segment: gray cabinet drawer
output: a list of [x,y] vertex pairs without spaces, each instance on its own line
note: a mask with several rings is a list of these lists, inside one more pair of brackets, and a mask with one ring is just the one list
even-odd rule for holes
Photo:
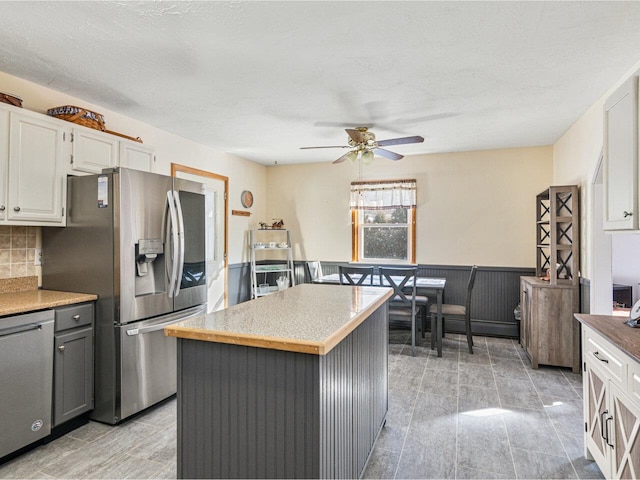
[[57,307],[55,310],[55,332],[86,325],[91,325],[93,318],[93,303],[83,303],[85,304],[72,305],[64,307]]

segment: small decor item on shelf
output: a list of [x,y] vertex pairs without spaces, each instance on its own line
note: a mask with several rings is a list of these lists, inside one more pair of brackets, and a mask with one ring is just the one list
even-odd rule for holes
[[276,279],[277,286],[279,291],[285,290],[286,289],[288,285],[288,278],[285,276],[281,276]]
[[7,93],[0,92],[0,102],[3,103],[9,104],[14,106],[22,108],[22,99],[19,97],[15,95]]
[[280,230],[284,229],[284,221],[281,219],[275,219],[274,217],[275,222],[274,222],[270,225],[269,225],[265,222],[259,222],[260,229],[263,230],[276,229]]
[[105,131],[105,126],[104,117],[100,114],[80,107],[68,105],[52,108],[47,111],[47,115],[62,119],[79,125],[98,130]]

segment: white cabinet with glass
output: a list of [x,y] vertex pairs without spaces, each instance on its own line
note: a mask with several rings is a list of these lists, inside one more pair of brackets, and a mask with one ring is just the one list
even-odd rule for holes
[[252,298],[256,298],[274,293],[278,291],[295,285],[290,232],[284,229],[260,229],[258,230],[250,230],[249,235],[252,293]]

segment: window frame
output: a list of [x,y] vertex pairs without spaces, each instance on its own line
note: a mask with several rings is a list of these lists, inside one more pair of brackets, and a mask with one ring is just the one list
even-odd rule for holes
[[[365,210],[361,210],[350,206],[352,233],[352,247],[351,263],[381,264],[415,265],[416,259],[416,226],[417,206],[407,207],[401,207],[407,209],[407,224],[408,233],[407,260],[390,259],[390,258],[371,259],[363,257],[364,234],[363,233],[364,226],[363,217]],[[411,181],[415,182],[415,180],[389,180],[388,183],[395,183],[405,181]],[[367,183],[378,184],[385,183],[385,181],[373,181],[371,182],[357,182],[360,183]],[[395,208],[392,205],[388,208]]]

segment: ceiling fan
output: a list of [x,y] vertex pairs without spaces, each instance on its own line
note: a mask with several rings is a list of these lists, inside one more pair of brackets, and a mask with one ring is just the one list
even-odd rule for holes
[[403,158],[403,155],[381,148],[385,146],[414,143],[420,143],[424,141],[424,137],[416,136],[406,137],[376,141],[374,132],[369,131],[367,127],[358,127],[354,129],[345,129],[349,137],[348,141],[348,145],[334,146],[302,147],[300,149],[333,148],[348,148],[353,149],[339,158],[332,163],[341,163],[348,159],[354,161],[360,158],[366,163],[371,162],[376,154],[395,161]]

